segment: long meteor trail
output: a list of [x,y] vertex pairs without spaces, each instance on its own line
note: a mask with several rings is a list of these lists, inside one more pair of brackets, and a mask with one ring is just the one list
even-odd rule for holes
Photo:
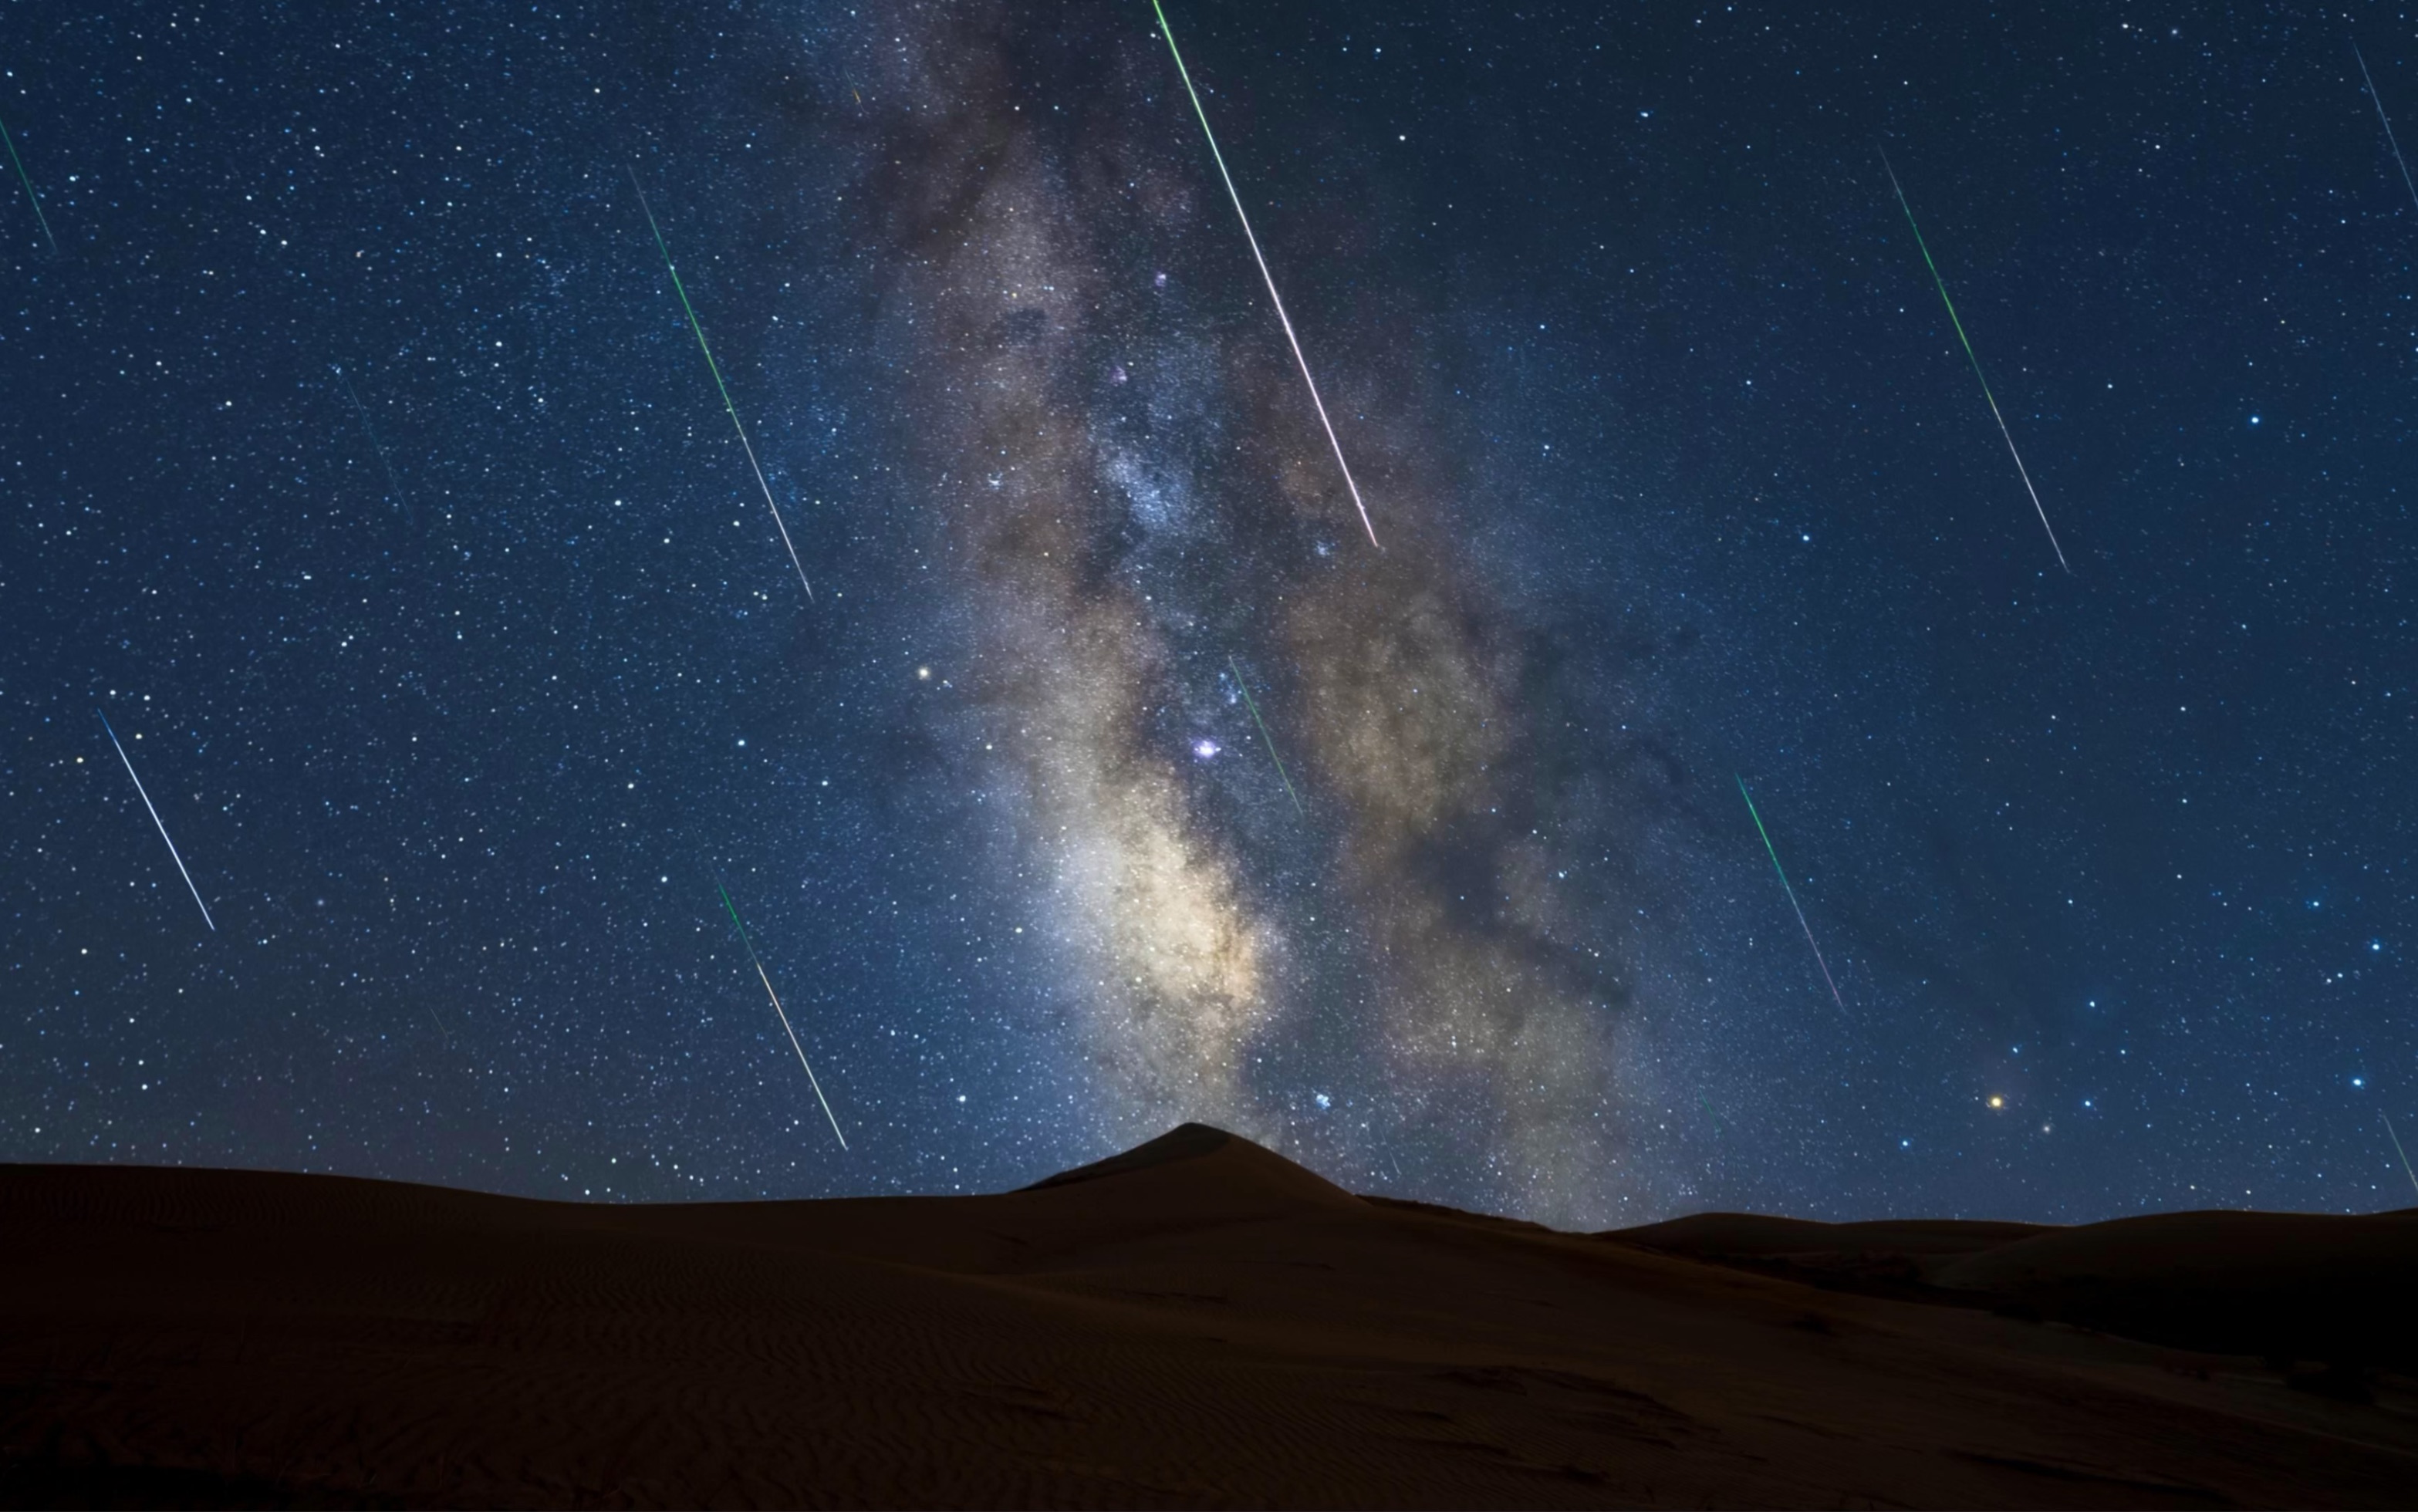
[[810,603],[815,602],[811,587],[783,517],[754,452],[750,442],[677,270],[666,241],[633,168],[630,176],[694,334],[697,340],[772,515]]
[[1280,779],[1284,784],[1299,817],[1306,817],[1306,812],[1284,769],[1272,739],[1252,697],[1239,667],[1231,654],[1230,664],[1237,684],[1268,749]]
[[6,144],[8,154],[54,255],[59,252],[55,239],[26,171],[3,123],[0,123],[0,144]]
[[1372,546],[1379,546],[1370,517],[1354,480],[1295,333],[1285,310],[1232,176],[1226,166],[1202,106],[1158,0],[1153,0],[1154,9],[1201,124],[1268,291],[1343,477]]
[[2368,92],[2379,115],[2380,120],[2414,206],[2418,206],[2418,182],[2414,182],[2374,84],[2355,39],[2351,45]]
[[1993,416],[1996,420],[2062,570],[2072,573],[2026,467],[1957,314],[1944,283],[1931,256],[1894,171],[1883,150],[1882,160],[1921,252],[1982,388]]
[[110,738],[162,837],[197,904],[207,926],[215,933],[215,924],[201,895],[156,809],[140,781],[123,746],[102,711],[99,716]]
[[1835,1002],[1843,1013],[1846,1012],[1844,1002],[1795,895],[1784,868],[1782,864],[1756,811],[1742,777],[1736,779],[1752,819],[1780,877],[1785,892]]
[[718,893],[747,951],[798,1058],[843,1150],[848,1149],[844,1136],[813,1072],[783,1006],[718,875],[715,878]]
[[331,369],[342,386],[364,431],[380,459],[395,502],[408,516],[411,512],[408,501],[394,472],[388,453],[376,433],[365,409],[341,366],[331,364]]

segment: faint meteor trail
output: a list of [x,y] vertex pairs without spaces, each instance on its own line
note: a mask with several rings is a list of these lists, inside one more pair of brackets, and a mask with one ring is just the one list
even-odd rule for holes
[[629,174],[695,336],[697,340],[762,493],[810,603],[815,602],[812,589],[783,517],[758,462],[751,444],[672,260],[669,251],[633,168]]
[[341,366],[331,363],[331,370],[336,375],[381,462],[396,503],[409,515],[410,506],[395,474],[387,451],[374,428],[367,413]]
[[211,931],[215,933],[215,924],[161,817],[139,779],[125,750],[106,718],[105,712],[98,711],[112,741],[169,849]]
[[1844,1005],[1796,897],[1788,878],[1756,811],[1742,777],[1737,777],[1737,785],[1750,811],[1751,816],[1778,872],[1785,892],[1836,1004],[1845,1013]]
[[1223,160],[1203,108],[1171,33],[1159,0],[1153,0],[1154,9],[1219,170],[1233,204],[1284,331],[1371,544],[1382,549],[1301,348],[1247,218],[1238,191]]
[[2413,206],[2418,206],[2418,183],[2414,183],[2390,123],[2359,48],[2355,40],[2351,44],[2367,89],[2399,169],[2413,201]]
[[2072,573],[2026,467],[1950,298],[1943,280],[1931,256],[1894,171],[1883,150],[1881,158],[1923,258],[1983,391],[1988,404],[2062,570]]
[[815,1076],[783,1006],[720,878],[716,874],[717,890],[762,982],[814,1091],[844,1152],[848,1149],[845,1138]]
[[9,157],[54,256],[58,251],[57,245],[28,175],[5,127],[5,123],[0,123],[0,144],[5,144]]
[[2413,1189],[2418,1189],[2418,1169],[2413,1169],[2409,1157],[2392,1126],[2389,1118],[2380,1109],[2380,1117],[2383,1117],[2388,1134],[2403,1162],[2406,1173],[2412,1182]]
[[1306,817],[1306,812],[1283,767],[1268,731],[1233,657],[1230,654],[1230,667],[1232,671],[1238,687],[1270,752],[1272,759],[1299,817]]

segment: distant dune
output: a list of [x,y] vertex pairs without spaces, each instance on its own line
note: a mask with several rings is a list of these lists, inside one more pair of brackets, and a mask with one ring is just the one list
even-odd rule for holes
[[2418,1275],[2418,1213],[2354,1218],[2220,1213],[2161,1215],[2079,1228],[1919,1221],[1834,1226],[1721,1214],[1592,1237],[1346,1192],[1245,1139],[1189,1124],[1134,1151],[1002,1196],[644,1207],[548,1203],[327,1176],[104,1167],[0,1167],[0,1499],[16,1504],[1061,1505],[2407,1506],[2418,1501],[2418,1401],[2405,1279]]
[[1840,1290],[1974,1306],[2196,1350],[2326,1364],[2326,1389],[2352,1390],[2367,1367],[2418,1373],[2418,1210],[2356,1216],[2207,1211],[2149,1215],[2074,1228],[1946,1220],[1829,1225],[1747,1214],[1708,1214],[1604,1236]]

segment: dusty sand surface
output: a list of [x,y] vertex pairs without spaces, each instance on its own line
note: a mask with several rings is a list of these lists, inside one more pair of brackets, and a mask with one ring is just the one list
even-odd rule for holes
[[[1126,1155],[1002,1196],[663,1207],[558,1204],[340,1178],[186,1169],[0,1166],[0,1500],[123,1504],[2204,1506],[2418,1504],[2418,1383],[2381,1324],[2349,1355],[2326,1301],[2418,1265],[2418,1217],[2179,1214],[2069,1229],[1932,1223],[1827,1226],[1724,1214],[1597,1237],[1352,1195],[1247,1142],[1190,1125]],[[2268,1311],[2255,1328],[2222,1323],[2250,1296]]]

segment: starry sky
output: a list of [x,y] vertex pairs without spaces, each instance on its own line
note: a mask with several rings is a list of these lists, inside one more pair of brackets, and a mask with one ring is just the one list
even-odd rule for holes
[[[2395,8],[1734,6],[1181,1],[1170,19],[1370,514],[1370,544],[1147,0],[689,6],[18,4],[0,9],[0,114],[22,163],[0,221],[0,1158],[325,1169],[597,1201],[952,1192],[1014,1185],[1200,1119],[1257,1138],[1351,1187],[1599,1228],[1714,1208],[2078,1220],[2195,1205],[2366,1211],[2413,1200],[2384,1121],[2418,1136],[2418,800],[2410,613],[2418,208],[2377,106],[2418,132],[2418,23]],[[1890,184],[1885,149],[2006,421],[2004,439]],[[646,219],[650,206],[763,475],[752,469]],[[770,980],[849,1144],[843,1152],[764,990]]]

